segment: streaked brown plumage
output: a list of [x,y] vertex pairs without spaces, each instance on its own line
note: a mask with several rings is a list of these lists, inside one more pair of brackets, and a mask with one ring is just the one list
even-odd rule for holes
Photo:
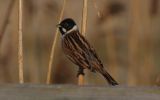
[[99,59],[94,49],[89,44],[85,38],[80,34],[77,27],[75,23],[72,19],[64,19],[59,25],[61,26],[59,27],[61,34],[62,32],[62,47],[64,52],[71,61],[77,65],[82,69],[88,69],[92,71],[93,72],[98,72],[102,74],[108,82],[109,84],[114,85],[118,85],[118,84],[109,74],[104,68],[103,65]]

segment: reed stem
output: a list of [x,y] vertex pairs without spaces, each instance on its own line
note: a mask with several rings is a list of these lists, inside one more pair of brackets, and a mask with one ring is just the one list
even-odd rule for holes
[[18,22],[19,20],[18,25],[18,57],[19,71],[19,83],[22,84],[24,83],[23,66],[23,45],[22,30],[22,26],[23,22],[22,19],[23,21],[22,17],[23,13],[23,8],[22,10],[23,6],[23,0],[19,0],[19,11],[18,15],[19,17]]
[[[82,25],[81,31],[83,36],[87,35],[86,34],[87,18],[87,9],[88,7],[87,6],[88,0],[83,0],[83,6],[82,19],[82,23],[81,27]],[[78,85],[84,85],[84,75],[80,74],[78,77]]]
[[88,0],[83,0],[83,6],[82,19],[82,23],[81,27],[82,25],[81,31],[83,36],[87,35],[86,34],[86,30],[87,22],[87,9],[88,7],[87,6]]
[[[50,56],[48,69],[47,76],[47,78],[46,83],[49,84],[50,84],[51,80],[51,78],[52,66],[54,55],[55,55],[55,51],[56,45],[58,38],[58,31],[59,33],[58,29],[57,27],[55,34],[53,42]],[[60,13],[59,22],[57,23],[60,23],[62,19],[64,13],[65,3],[66,5],[66,0],[63,0],[63,5]]]

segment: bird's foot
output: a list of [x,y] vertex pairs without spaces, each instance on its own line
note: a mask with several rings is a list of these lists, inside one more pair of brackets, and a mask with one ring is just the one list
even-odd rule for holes
[[79,75],[83,75],[84,76],[85,75],[84,70],[84,69],[80,67],[77,74],[77,78]]

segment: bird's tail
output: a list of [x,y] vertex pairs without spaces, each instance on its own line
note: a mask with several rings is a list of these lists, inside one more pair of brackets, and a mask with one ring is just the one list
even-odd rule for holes
[[100,71],[101,73],[108,82],[109,84],[113,86],[118,85],[118,81],[117,83],[108,72],[104,69],[103,69]]

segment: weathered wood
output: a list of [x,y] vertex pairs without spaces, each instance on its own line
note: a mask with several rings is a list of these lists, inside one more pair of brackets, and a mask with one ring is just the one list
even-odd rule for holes
[[68,85],[33,85],[26,84],[22,85],[0,85],[0,100],[160,100],[160,87],[129,87],[119,86],[115,87],[101,86],[86,86]]

